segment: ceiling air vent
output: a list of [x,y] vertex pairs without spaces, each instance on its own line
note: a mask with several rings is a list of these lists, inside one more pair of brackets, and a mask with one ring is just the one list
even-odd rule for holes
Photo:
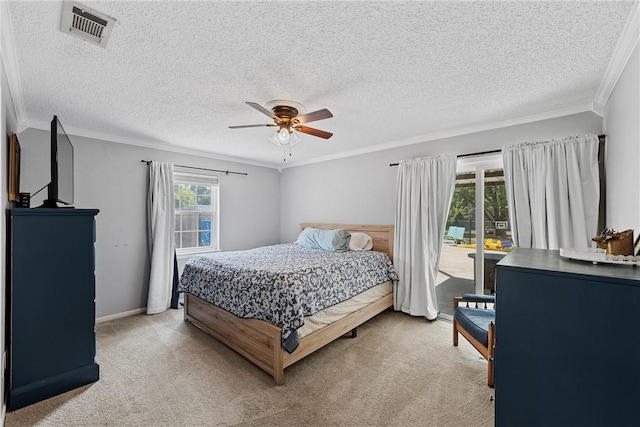
[[115,19],[73,1],[64,1],[60,28],[62,32],[78,37],[98,46],[105,47],[113,27],[115,23]]

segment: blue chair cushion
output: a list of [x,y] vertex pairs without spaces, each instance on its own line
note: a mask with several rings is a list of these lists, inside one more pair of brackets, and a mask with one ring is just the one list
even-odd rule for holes
[[453,318],[458,322],[462,329],[466,330],[472,336],[486,347],[488,347],[488,335],[489,323],[495,322],[495,310],[489,309],[483,309],[459,306],[456,310]]

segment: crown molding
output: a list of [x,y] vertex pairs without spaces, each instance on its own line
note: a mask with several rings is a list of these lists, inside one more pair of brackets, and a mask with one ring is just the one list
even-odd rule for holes
[[607,103],[612,92],[629,59],[640,39],[640,2],[636,0],[633,5],[621,36],[617,44],[613,55],[610,61],[599,88],[594,99],[594,104],[604,107]]
[[23,92],[17,64],[17,57],[9,11],[8,1],[4,0],[0,0],[0,36],[1,40],[0,47],[0,54],[8,83],[10,93],[17,123],[23,122],[25,118],[25,108]]
[[606,117],[605,116],[605,106],[595,101],[593,103],[592,111],[596,114],[602,118]]
[[593,112],[600,115],[594,108],[594,103],[589,103],[538,114],[496,122],[490,122],[464,127],[457,128],[390,142],[367,147],[301,161],[280,165],[279,170],[328,161],[386,150],[410,145],[470,134],[524,124],[576,114],[586,112]]
[[[67,134],[75,136],[140,147],[196,156],[254,166],[276,169],[280,166],[276,164],[253,161],[237,157],[227,156],[205,151],[170,145],[162,142],[149,140],[145,141],[104,133],[92,131],[75,127],[64,126]],[[28,128],[46,131],[50,130],[50,122],[26,120],[18,124],[18,132],[21,132]]]
[[[496,122],[489,122],[477,125],[452,129],[362,148],[296,162],[287,162],[287,164],[278,164],[253,161],[241,158],[221,155],[210,152],[175,146],[156,141],[143,141],[100,132],[91,131],[79,128],[65,126],[65,130],[68,134],[81,137],[159,150],[203,157],[242,164],[275,169],[281,172],[285,169],[329,161],[391,149],[421,143],[497,129],[514,126],[586,112],[593,112],[601,116],[598,112],[594,103],[589,103],[538,114]],[[25,120],[18,124],[18,133],[30,128],[48,131],[51,123],[39,121]]]

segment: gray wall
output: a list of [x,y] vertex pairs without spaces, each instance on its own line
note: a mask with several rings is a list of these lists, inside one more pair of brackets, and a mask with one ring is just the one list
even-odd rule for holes
[[607,226],[616,230],[635,229],[635,235],[640,234],[640,89],[640,60],[638,44],[636,47],[610,96],[605,109],[605,131],[607,135],[606,163],[607,167]]
[[[98,318],[126,312],[145,307],[146,303],[149,271],[146,230],[146,195],[148,168],[141,160],[154,160],[190,166],[246,172],[249,176],[220,174],[220,193],[221,219],[220,246],[222,250],[236,250],[271,244],[279,243],[279,172],[273,169],[234,163],[69,135],[74,147],[75,179],[75,208],[98,208],[100,212],[97,217],[96,262],[96,314]],[[49,154],[49,132],[35,129],[27,129],[19,135],[23,151],[23,165],[21,191],[33,193],[50,180]],[[39,205],[46,196],[46,189],[32,199],[32,207]]]
[[[139,309],[146,305],[148,262],[146,243],[145,202],[147,167],[139,160],[148,159],[188,165],[249,172],[249,176],[221,175],[221,250],[235,250],[295,240],[300,222],[324,222],[390,224],[394,221],[395,186],[396,169],[388,164],[406,158],[449,152],[465,153],[497,149],[506,144],[535,140],[545,140],[574,134],[603,133],[603,125],[600,117],[591,112],[422,143],[363,155],[286,169],[280,175],[276,170],[72,136],[76,157],[76,207],[99,208],[96,250],[97,316],[102,317]],[[638,52],[637,48],[606,106],[608,201],[608,225],[617,228],[640,228],[640,195],[637,189],[640,184],[640,177],[637,166],[640,160],[638,117]],[[21,191],[33,192],[49,181],[49,135],[46,131],[28,129],[19,135],[23,151]],[[2,75],[2,121],[5,136],[15,125],[15,110],[8,94],[6,78]],[[6,201],[6,172],[0,178],[4,201]],[[33,198],[33,205],[40,204],[45,192]],[[2,164],[6,166],[6,142],[2,152]]]
[[602,133],[602,118],[594,113],[588,112],[568,116],[433,141],[362,155],[283,170],[281,181],[281,215],[280,220],[281,242],[294,241],[299,231],[298,224],[302,222],[326,222],[368,224],[394,224],[396,168],[388,165],[403,159],[419,156],[428,156],[448,152],[454,152],[460,154],[487,151],[500,148],[504,145],[527,141],[546,140],[577,134],[596,133]]
[[[575,134],[602,133],[602,119],[593,113],[582,113],[569,116],[422,143],[363,155],[286,169],[280,175],[276,170],[72,136],[76,157],[76,207],[98,208],[97,261],[97,316],[102,317],[139,309],[146,305],[148,262],[146,243],[145,202],[147,168],[139,160],[148,159],[196,166],[249,172],[249,176],[221,175],[221,250],[236,250],[294,240],[297,235],[299,222],[322,222],[392,224],[394,220],[395,186],[396,169],[388,164],[406,158],[449,152],[465,153],[497,149],[506,144],[535,140],[544,140]],[[21,191],[33,192],[49,181],[49,135],[46,131],[27,129],[19,135],[23,151]],[[45,192],[32,199],[34,205],[40,204]],[[637,171],[631,167],[633,178],[638,182]],[[610,191],[610,197],[615,200],[615,193]]]

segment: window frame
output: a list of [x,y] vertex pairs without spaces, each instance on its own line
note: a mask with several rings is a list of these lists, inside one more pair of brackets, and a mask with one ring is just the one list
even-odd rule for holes
[[[206,185],[211,187],[211,214],[212,218],[211,231],[211,246],[202,246],[183,248],[178,248],[175,244],[176,254],[178,258],[186,258],[192,255],[205,253],[218,252],[220,243],[219,241],[220,235],[219,231],[220,217],[220,175],[203,171],[193,172],[192,170],[188,170],[176,166],[173,173],[174,187],[179,184],[188,185]],[[174,208],[173,214],[175,223],[179,211]],[[179,231],[175,230],[174,238]]]

